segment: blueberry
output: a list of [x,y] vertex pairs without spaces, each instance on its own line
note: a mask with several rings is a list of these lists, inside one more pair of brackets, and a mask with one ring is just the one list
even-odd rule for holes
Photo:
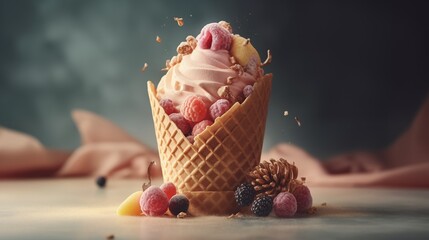
[[170,199],[169,208],[170,212],[175,216],[176,216],[181,212],[187,212],[189,207],[189,201],[186,196],[185,196],[181,194],[176,194]]
[[107,180],[107,178],[103,176],[99,176],[98,178],[97,176],[96,183],[99,188],[104,188],[106,184]]

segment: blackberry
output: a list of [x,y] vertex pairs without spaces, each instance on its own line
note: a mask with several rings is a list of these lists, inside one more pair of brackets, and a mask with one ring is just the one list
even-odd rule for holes
[[252,203],[251,210],[256,216],[268,216],[270,213],[272,209],[273,205],[273,199],[270,197],[265,195],[259,197]]
[[171,213],[175,216],[176,216],[181,212],[187,212],[189,207],[189,201],[187,197],[181,194],[176,194],[178,195],[174,195],[170,200],[169,205],[169,209]]
[[97,176],[96,183],[99,188],[104,188],[106,184],[107,180],[107,178],[103,176],[99,176],[98,178]]
[[235,193],[235,198],[238,206],[241,207],[247,206],[251,204],[254,199],[255,195],[255,191],[253,187],[250,183],[244,183],[240,185],[239,185],[236,190]]

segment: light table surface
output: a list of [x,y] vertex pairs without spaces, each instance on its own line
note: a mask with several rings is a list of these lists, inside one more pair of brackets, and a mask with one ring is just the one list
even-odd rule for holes
[[[429,190],[362,188],[311,188],[314,204],[318,209],[318,213],[308,217],[285,219],[270,217],[263,218],[249,217],[230,219],[226,217],[199,217],[180,219],[169,217],[136,217],[116,216],[115,211],[118,205],[129,195],[139,189],[143,181],[135,180],[121,180],[109,179],[105,189],[99,189],[92,178],[21,180],[0,180],[0,239],[104,239],[112,233],[116,239],[166,239],[170,240],[191,239],[366,239],[429,239]],[[322,207],[322,203],[328,204]]]

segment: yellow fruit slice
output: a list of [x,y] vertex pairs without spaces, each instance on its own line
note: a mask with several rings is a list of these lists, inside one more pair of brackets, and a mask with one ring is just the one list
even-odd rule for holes
[[125,216],[141,216],[142,212],[140,206],[140,198],[142,194],[142,191],[137,191],[132,194],[125,199],[119,206],[116,212],[118,214],[116,215]]
[[261,62],[260,57],[257,51],[247,39],[242,37],[238,35],[233,35],[231,47],[230,52],[231,54],[241,66],[246,67],[248,63],[251,58],[256,58],[257,63],[259,66]]

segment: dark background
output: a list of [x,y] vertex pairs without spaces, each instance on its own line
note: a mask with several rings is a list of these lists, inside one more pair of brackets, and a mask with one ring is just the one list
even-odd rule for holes
[[[74,1],[11,1],[0,0],[0,125],[33,135],[48,147],[72,149],[79,145],[79,136],[70,116],[71,109],[81,108],[93,111],[110,119],[150,146],[156,146],[146,89],[146,80],[158,82],[163,73],[159,71],[164,65],[166,59],[174,55],[176,47],[188,35],[196,36],[205,24],[221,20],[230,21],[235,32],[250,38],[264,60],[267,48],[273,51],[273,63],[264,69],[274,74],[274,85],[266,133],[265,150],[280,142],[294,143],[321,158],[349,150],[382,148],[390,144],[409,124],[429,90],[428,4],[423,1],[255,1]],[[185,25],[180,28],[172,19],[177,16],[184,17]],[[138,71],[146,61],[150,66],[144,74]],[[303,125],[298,128],[293,116],[299,116]],[[163,39],[161,44],[154,42],[158,34]],[[282,116],[285,110],[289,111],[289,117]]]

